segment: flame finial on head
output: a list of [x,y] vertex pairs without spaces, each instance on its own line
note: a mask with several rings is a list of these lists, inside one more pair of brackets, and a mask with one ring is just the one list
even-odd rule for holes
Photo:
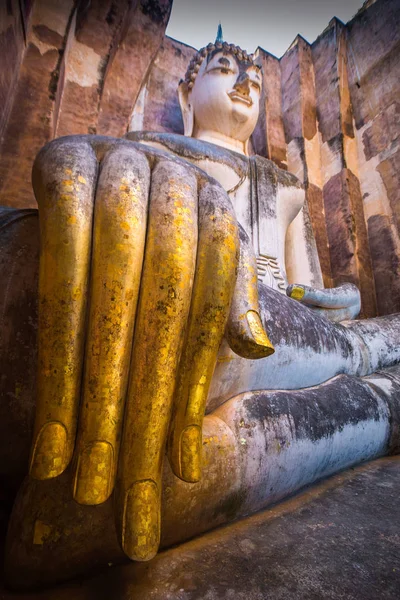
[[220,22],[218,26],[217,34],[215,42],[216,43],[218,42],[223,43],[223,37],[222,26]]

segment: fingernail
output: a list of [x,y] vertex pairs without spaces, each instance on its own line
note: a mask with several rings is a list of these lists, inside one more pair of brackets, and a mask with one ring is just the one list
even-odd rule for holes
[[193,425],[186,428],[181,434],[180,447],[180,465],[181,477],[184,481],[193,483],[198,482],[201,478],[201,463],[202,441],[202,435],[200,427],[196,425]]
[[262,355],[267,356],[274,353],[274,348],[266,333],[262,323],[259,315],[256,311],[250,310],[246,314],[247,321],[252,335],[257,345],[266,348]]
[[123,519],[122,538],[122,546],[125,553],[131,560],[140,561],[147,561],[153,558],[156,554],[158,550],[160,542],[160,500],[157,486],[153,480],[147,480],[134,483],[129,489],[125,496]]
[[305,294],[305,290],[303,287],[295,285],[293,285],[290,293],[290,297],[297,300],[301,300],[304,296]]
[[64,471],[68,464],[67,447],[67,431],[63,424],[58,422],[50,422],[43,426],[38,435],[33,449],[30,467],[30,475],[35,479],[43,480],[56,477]]
[[74,500],[80,504],[89,505],[96,505],[105,502],[109,497],[112,491],[111,479],[113,464],[113,449],[110,443],[102,441],[98,441],[89,445],[80,453],[75,474],[74,487]]

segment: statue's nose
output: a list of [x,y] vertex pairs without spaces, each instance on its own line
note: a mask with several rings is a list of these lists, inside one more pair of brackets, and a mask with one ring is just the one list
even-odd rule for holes
[[249,75],[245,72],[240,74],[239,75],[234,86],[234,90],[235,89],[241,94],[245,96],[249,96],[250,92],[249,79]]

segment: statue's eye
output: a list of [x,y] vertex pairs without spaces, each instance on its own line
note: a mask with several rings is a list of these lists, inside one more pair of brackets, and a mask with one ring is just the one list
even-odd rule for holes
[[215,67],[208,70],[207,72],[210,73],[217,73],[230,74],[234,72],[231,68],[225,66],[219,65]]
[[261,86],[256,82],[251,80],[250,83],[251,87],[257,91],[260,92],[261,90]]

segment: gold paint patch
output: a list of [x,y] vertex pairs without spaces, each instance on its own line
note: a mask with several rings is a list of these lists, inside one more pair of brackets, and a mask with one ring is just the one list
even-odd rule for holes
[[40,520],[36,520],[34,527],[33,542],[34,545],[43,545],[46,540],[51,534],[51,527]]
[[304,296],[305,295],[305,291],[302,287],[298,286],[294,286],[291,292],[290,297],[297,300],[301,300]]

